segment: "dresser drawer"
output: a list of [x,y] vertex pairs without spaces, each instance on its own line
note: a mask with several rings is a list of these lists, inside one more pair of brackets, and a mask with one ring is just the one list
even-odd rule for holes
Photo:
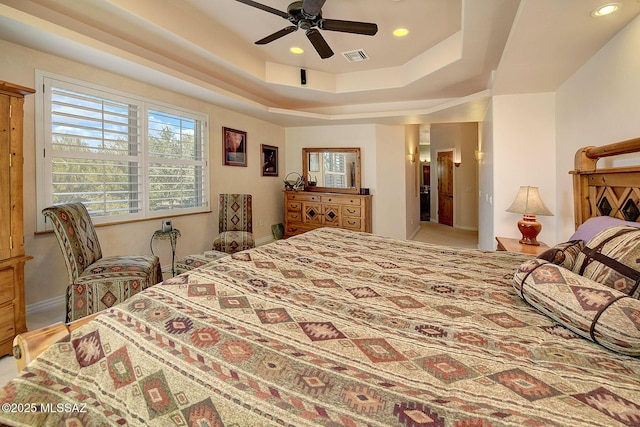
[[287,202],[300,201],[314,201],[318,202],[322,199],[320,195],[306,193],[302,194],[291,193],[287,193]]
[[284,191],[284,236],[289,237],[309,231],[319,227],[338,227],[357,231],[372,232],[372,225],[371,200],[372,196],[346,193],[313,192],[305,191]]
[[342,218],[342,227],[344,228],[356,230],[360,230],[361,228],[362,223],[362,219],[357,217],[346,217]]
[[302,210],[302,202],[300,201],[288,201],[286,206],[286,210],[288,211],[292,211],[299,212]]
[[8,339],[12,339],[15,335],[14,305],[12,304],[0,306],[0,342]]
[[13,267],[9,267],[0,270],[0,305],[13,300],[14,298],[14,292],[15,287],[14,282],[14,271]]
[[300,212],[289,212],[291,211],[287,212],[287,221],[292,222],[297,222],[295,223],[302,222],[302,213]]
[[329,196],[322,196],[321,203],[330,203],[346,205],[360,205],[362,201],[358,198],[353,198],[348,196],[340,195],[331,195]]
[[360,206],[342,206],[341,215],[349,217],[349,216],[354,217],[361,217],[362,211]]
[[315,228],[313,227],[309,227],[301,225],[290,223],[285,226],[285,235],[290,236],[300,234],[311,230]]

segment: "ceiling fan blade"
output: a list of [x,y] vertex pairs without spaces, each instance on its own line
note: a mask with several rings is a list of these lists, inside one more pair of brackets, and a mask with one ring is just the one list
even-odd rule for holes
[[289,17],[288,13],[278,10],[269,6],[264,5],[251,0],[236,0],[236,1],[262,10],[282,17],[286,19],[290,18]]
[[303,12],[310,17],[314,17],[319,15],[324,4],[327,0],[304,0],[302,8]]
[[322,19],[319,24],[319,28],[330,31],[334,31],[358,34],[373,36],[377,33],[378,29],[377,24],[373,23],[350,21],[327,19]]
[[262,39],[255,42],[255,44],[262,45],[267,44],[280,38],[293,32],[297,30],[299,28],[296,26],[289,26],[270,35]]
[[334,55],[334,53],[325,40],[321,34],[317,29],[311,29],[306,32],[307,37],[310,41],[322,59],[326,59]]

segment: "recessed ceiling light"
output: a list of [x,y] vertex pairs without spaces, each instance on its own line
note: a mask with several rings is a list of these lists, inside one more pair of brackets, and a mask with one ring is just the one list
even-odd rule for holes
[[393,31],[393,35],[397,37],[403,37],[407,35],[408,35],[409,31],[408,29],[402,28],[398,28]]
[[622,6],[620,3],[610,3],[600,6],[592,11],[591,16],[596,17],[605,16],[613,13],[619,10]]
[[295,54],[300,54],[304,53],[304,50],[302,48],[298,47],[291,47],[289,51]]

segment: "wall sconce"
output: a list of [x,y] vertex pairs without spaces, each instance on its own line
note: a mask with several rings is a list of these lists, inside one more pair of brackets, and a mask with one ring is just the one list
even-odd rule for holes
[[415,163],[418,158],[419,160],[420,154],[419,148],[420,147],[416,146],[413,151],[409,154],[409,158],[412,164]]
[[485,156],[485,153],[479,150],[475,150],[474,153],[475,160],[479,162],[483,161]]
[[454,149],[454,164],[457,168],[458,167],[461,165],[461,155],[459,150],[458,149]]

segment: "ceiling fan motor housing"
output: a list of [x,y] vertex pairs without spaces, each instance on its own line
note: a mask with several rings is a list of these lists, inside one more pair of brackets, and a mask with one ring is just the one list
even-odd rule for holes
[[288,7],[287,12],[289,15],[289,21],[297,25],[300,29],[307,30],[317,26],[322,19],[322,14],[320,13],[317,15],[311,15],[305,12],[303,8],[303,1],[297,1],[292,3]]
[[259,45],[270,43],[299,29],[304,29],[307,37],[321,58],[325,59],[331,57],[334,53],[321,34],[319,30],[335,31],[340,32],[374,36],[377,32],[377,25],[373,23],[328,19],[323,19],[321,10],[327,0],[312,0],[294,1],[288,7],[286,13],[252,0],[235,0],[237,1],[279,16],[289,21],[292,25],[254,42]]

